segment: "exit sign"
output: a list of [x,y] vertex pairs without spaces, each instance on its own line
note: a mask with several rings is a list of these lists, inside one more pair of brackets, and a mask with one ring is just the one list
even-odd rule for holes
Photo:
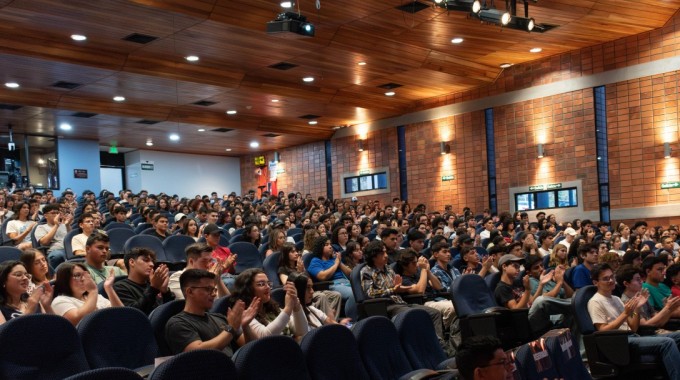
[[680,188],[680,182],[665,182],[661,184],[661,189],[667,189],[676,188]]
[[455,179],[455,176],[453,175],[445,175],[447,176],[442,176],[441,179],[442,182],[447,181],[451,181]]
[[554,183],[552,184],[537,185],[531,186],[529,187],[529,191],[548,190],[558,189],[562,188],[562,183]]

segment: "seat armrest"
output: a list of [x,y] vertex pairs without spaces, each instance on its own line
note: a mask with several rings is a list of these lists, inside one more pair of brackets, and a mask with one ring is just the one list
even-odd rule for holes
[[425,301],[425,297],[424,294],[409,294],[411,295],[406,295],[402,296],[402,298],[406,303],[411,304],[418,304],[423,305]]
[[392,298],[369,298],[358,304],[359,317],[361,318],[369,316],[387,316],[387,305],[393,303]]
[[611,331],[600,331],[593,333],[598,353],[600,356],[605,358],[610,362],[618,366],[625,366],[630,364],[630,349],[628,343],[628,337],[633,333],[630,331],[613,330]]
[[457,369],[457,367],[455,357],[453,357],[445,360],[438,364],[437,368],[435,369],[439,370],[456,369]]
[[332,281],[318,281],[313,283],[313,287],[315,291],[319,291],[330,290],[330,286],[335,282]]
[[428,369],[418,369],[401,376],[398,380],[422,380],[427,379],[434,378],[440,375],[437,371],[432,370]]

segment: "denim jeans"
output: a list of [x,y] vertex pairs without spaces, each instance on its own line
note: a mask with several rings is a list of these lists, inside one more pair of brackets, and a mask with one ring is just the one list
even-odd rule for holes
[[345,304],[345,315],[354,319],[356,319],[357,314],[356,308],[356,304],[350,284],[348,280],[344,279],[335,279],[329,289],[340,293]]
[[60,250],[56,249],[48,252],[47,256],[48,262],[50,267],[54,270],[56,269],[58,265],[66,261],[66,257],[65,250]]
[[680,352],[678,349],[678,342],[680,342],[680,334],[676,333],[656,336],[631,336],[628,338],[629,346],[635,347],[640,354],[652,354],[660,356],[670,379],[680,379]]

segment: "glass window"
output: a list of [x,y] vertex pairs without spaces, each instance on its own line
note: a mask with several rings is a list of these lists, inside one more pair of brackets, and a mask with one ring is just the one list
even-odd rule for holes
[[570,188],[566,189],[561,189],[522,193],[515,194],[515,203],[517,211],[540,209],[578,207],[577,188]]
[[363,191],[367,191],[379,189],[387,189],[387,176],[386,172],[381,172],[383,173],[369,174],[352,177],[347,177],[344,179],[345,187],[345,193],[351,193]]

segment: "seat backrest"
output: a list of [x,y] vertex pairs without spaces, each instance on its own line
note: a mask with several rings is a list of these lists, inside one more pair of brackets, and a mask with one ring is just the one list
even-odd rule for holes
[[70,322],[61,316],[46,314],[31,314],[12,319],[0,327],[0,379],[53,379],[64,378],[90,369],[79,338],[75,328]]
[[170,302],[162,304],[153,310],[149,315],[149,319],[159,350],[161,356],[166,356],[173,355],[165,338],[165,326],[170,318],[184,309],[185,304],[185,300],[174,300]]
[[296,241],[296,242],[295,246],[297,251],[300,252],[302,252],[304,248],[304,240],[300,239],[302,240]]
[[283,308],[285,304],[285,290],[281,287],[279,288],[273,289],[271,292],[271,298],[279,304],[279,306]]
[[359,352],[365,367],[371,379],[378,380],[386,380],[397,379],[409,372],[413,369],[409,363],[408,359],[402,348],[395,326],[388,318],[380,316],[372,316],[359,321],[353,326],[352,331],[357,341]]
[[366,263],[360,263],[353,268],[350,274],[350,283],[354,298],[357,304],[361,303],[365,301],[367,297],[361,285],[361,271],[363,267],[367,265]]
[[107,231],[107,234],[110,240],[110,251],[112,255],[120,255],[125,253],[124,246],[128,239],[135,235],[133,230],[129,228],[112,228]]
[[65,255],[67,260],[74,258],[76,256],[73,254],[72,245],[72,241],[73,237],[81,233],[80,229],[78,228],[74,228],[66,234],[63,241],[65,250]]
[[560,236],[556,238],[555,238],[553,242],[553,247],[558,244],[563,240],[565,239],[565,236]]
[[570,286],[573,288],[573,271],[575,267],[570,267],[566,269],[563,278],[564,276],[564,281]]
[[549,268],[550,256],[551,255],[547,255],[543,257],[542,263],[545,269]]
[[233,244],[237,242],[243,242],[243,235],[241,234],[234,234],[229,240],[229,244]]
[[447,359],[446,354],[438,343],[438,339],[430,317],[427,312],[421,309],[414,309],[398,314],[392,319],[398,333],[401,345],[413,369],[436,369],[440,363]]
[[107,368],[100,368],[87,371],[68,377],[63,380],[141,380],[144,378],[133,370],[121,367],[109,367]]
[[488,289],[494,291],[497,285],[500,281],[501,276],[501,272],[500,271],[495,273],[491,273],[484,277],[484,280],[487,285]]
[[88,362],[92,368],[115,367],[124,367],[130,369],[134,369],[153,364],[155,359],[158,355],[158,349],[149,320],[146,315],[137,309],[129,307],[114,307],[97,310],[83,318],[77,326],[77,330],[84,348]]
[[516,358],[519,365],[518,369],[523,379],[530,380],[557,379],[561,377],[547,352],[538,359],[538,364],[532,350],[532,346],[539,350],[537,352],[545,351],[545,348],[540,346],[540,341],[534,341],[523,345],[516,351]]
[[124,228],[134,231],[134,230],[131,225],[125,223],[115,222],[110,222],[104,227],[104,231],[108,231],[115,228]]
[[579,342],[570,333],[571,340],[563,339],[562,343],[559,336],[550,336],[545,338],[545,345],[561,378],[568,379],[591,379],[590,375],[584,364],[579,351]]
[[152,228],[152,224],[150,223],[143,222],[138,224],[137,224],[134,229],[135,234],[139,234],[143,232],[145,230],[149,228]]
[[264,379],[271,380],[310,379],[301,348],[292,338],[281,335],[272,335],[255,340],[248,343],[241,348],[234,354],[233,359],[236,369],[237,375],[239,380],[257,380]]
[[190,379],[213,380],[236,379],[236,369],[234,365],[227,355],[220,351],[206,349],[204,350],[196,350],[180,353],[167,360],[154,369],[148,379],[151,380],[181,380]]
[[265,257],[266,252],[269,248],[269,242],[267,241],[265,242],[263,242],[258,248],[258,250],[262,257]]
[[212,308],[210,310],[211,313],[214,313],[222,315],[226,315],[228,310],[228,308],[232,306],[232,302],[230,298],[230,296],[223,296],[225,297],[221,297],[214,300]]
[[172,235],[167,238],[162,242],[167,260],[172,263],[179,263],[186,262],[186,255],[185,251],[188,246],[196,242],[192,237],[185,235]]
[[303,229],[301,228],[291,228],[287,230],[287,236],[292,237],[297,234],[301,234],[303,233]]
[[343,380],[347,379],[360,380],[368,380],[369,377],[360,358],[357,343],[352,333],[347,327],[336,324],[332,324],[313,329],[304,336],[300,345],[305,358],[310,376],[314,380]]
[[587,335],[592,334],[595,330],[592,320],[588,312],[587,307],[588,302],[597,291],[597,288],[593,285],[589,285],[577,290],[572,297],[571,303],[572,313],[576,320],[578,328],[582,335]]
[[228,247],[232,253],[236,253],[238,256],[236,260],[235,270],[237,274],[242,272],[247,269],[252,268],[262,268],[263,266],[262,256],[255,245],[251,243],[241,241],[241,242],[232,243]]
[[8,223],[13,219],[11,218],[6,218],[3,222],[0,228],[0,235],[2,239],[1,241],[3,246],[14,246],[14,242],[13,241],[7,234],[7,227]]
[[281,256],[281,252],[274,252],[265,258],[263,264],[263,268],[269,280],[269,281],[273,282],[275,288],[282,286],[277,272],[278,270],[278,264]]
[[153,235],[155,231],[155,228],[151,227],[152,228],[147,228],[137,234],[144,235]]
[[131,251],[133,248],[142,247],[150,249],[156,254],[156,260],[159,262],[167,262],[162,242],[161,240],[154,236],[148,235],[136,235],[129,238],[124,245],[124,250],[126,253]]
[[496,303],[494,298],[483,278],[475,274],[465,274],[457,278],[451,286],[452,299],[457,316],[461,318],[474,314],[478,314],[491,307],[495,307]]
[[19,260],[22,253],[23,252],[19,249],[15,247],[4,246],[0,246],[0,262],[7,261],[14,261]]

